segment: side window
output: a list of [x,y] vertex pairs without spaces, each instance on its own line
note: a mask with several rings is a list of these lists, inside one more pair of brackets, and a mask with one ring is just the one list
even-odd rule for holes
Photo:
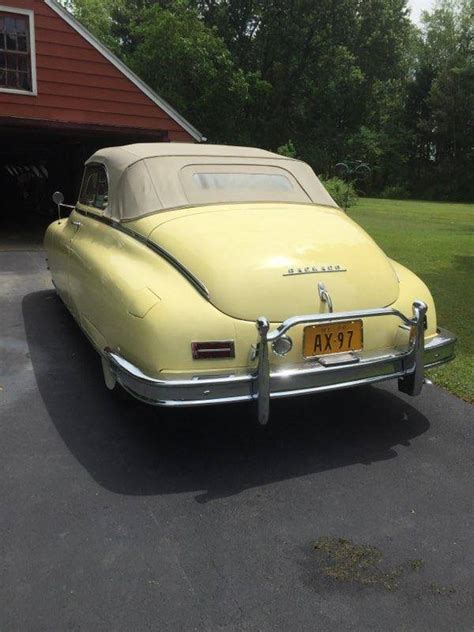
[[108,185],[106,173],[104,167],[96,165],[92,165],[87,167],[86,167],[83,180],[79,201],[81,203],[98,209],[102,211],[107,207],[108,197]]

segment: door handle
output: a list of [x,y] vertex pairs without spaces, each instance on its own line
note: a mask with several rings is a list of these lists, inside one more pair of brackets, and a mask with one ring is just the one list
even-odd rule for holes
[[79,227],[83,224],[81,222],[76,220],[72,220],[71,222],[73,226]]

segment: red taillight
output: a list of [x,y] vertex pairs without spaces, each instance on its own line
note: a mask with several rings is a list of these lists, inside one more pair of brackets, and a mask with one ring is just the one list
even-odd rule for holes
[[204,359],[227,358],[235,358],[235,350],[234,341],[230,340],[231,341],[218,341],[196,342],[191,342],[192,354],[193,359]]

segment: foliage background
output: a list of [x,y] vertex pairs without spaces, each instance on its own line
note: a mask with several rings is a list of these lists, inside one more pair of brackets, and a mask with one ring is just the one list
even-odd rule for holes
[[440,0],[431,13],[424,13],[421,29],[410,21],[406,0],[210,0],[63,0],[69,10],[154,89],[189,119],[211,142],[254,145],[272,149],[289,145],[326,180],[334,176],[334,165],[341,160],[364,160],[372,166],[372,177],[362,185],[362,194],[460,201],[474,201],[474,179],[472,175],[474,152],[474,4],[473,0]]

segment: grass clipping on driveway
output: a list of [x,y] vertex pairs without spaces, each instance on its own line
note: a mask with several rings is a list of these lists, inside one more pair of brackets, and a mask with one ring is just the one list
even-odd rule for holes
[[438,324],[454,332],[458,336],[457,357],[453,362],[429,372],[430,379],[467,401],[474,402],[474,333],[473,329],[474,295],[474,205],[374,199],[363,198],[347,214],[361,225],[375,240],[387,255],[409,268],[425,282],[433,295],[437,311]]
[[369,586],[380,586],[389,591],[397,589],[401,579],[408,570],[417,571],[423,567],[423,559],[409,560],[406,564],[402,564],[392,567],[386,565],[381,551],[373,546],[361,544],[356,544],[349,540],[342,538],[321,537],[314,545],[315,551],[319,553],[321,558],[320,563],[321,570],[323,575],[339,582],[349,582]]
[[443,586],[435,582],[419,577],[415,584],[413,580],[425,566],[423,559],[413,559],[394,565],[384,559],[383,553],[375,547],[367,544],[357,544],[345,538],[329,537],[321,537],[313,544],[317,571],[321,576],[342,584],[351,584],[366,587],[382,588],[389,592],[397,590],[403,586],[413,594],[416,588],[416,593],[420,595],[426,592],[441,596],[450,596],[457,592],[453,586]]

